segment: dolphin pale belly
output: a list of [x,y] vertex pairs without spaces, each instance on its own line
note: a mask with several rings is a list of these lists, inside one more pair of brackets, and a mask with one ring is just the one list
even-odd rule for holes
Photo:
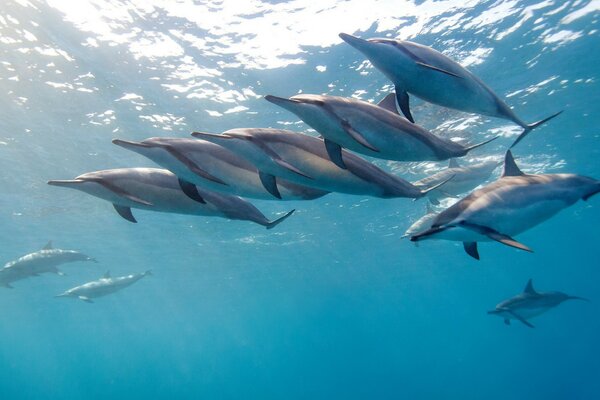
[[395,104],[391,107],[388,96],[379,106],[361,100],[334,96],[302,94],[287,99],[268,95],[265,99],[295,114],[323,136],[330,159],[340,167],[345,168],[341,155],[341,147],[373,157],[398,161],[432,161],[464,156],[471,150],[489,142],[495,138],[470,146],[463,146],[456,142],[441,138],[400,116],[395,109]]
[[93,281],[84,284],[70,289],[54,297],[73,297],[89,303],[93,303],[92,299],[108,295],[121,290],[137,282],[145,276],[152,275],[150,270],[145,272],[137,274],[132,274],[115,278],[111,277],[109,272],[106,272],[103,278]]
[[272,228],[287,218],[294,210],[290,211],[282,217],[274,221],[270,221],[253,205],[240,197],[223,194],[199,188],[193,185],[187,187],[189,193],[184,193],[177,177],[167,170],[151,168],[125,168],[92,172],[81,175],[73,180],[58,180],[48,181],[50,185],[67,187],[79,190],[112,203],[116,211],[124,218],[131,222],[137,222],[130,209],[135,208],[161,212],[207,216],[216,216],[230,219],[251,221],[264,226],[268,229]]
[[419,241],[429,239],[441,239],[463,242],[465,250],[470,256],[479,259],[477,241],[496,241],[506,245],[531,252],[528,247],[511,238],[543,222],[581,199],[586,200],[600,191],[600,181],[587,177],[571,174],[546,174],[532,175],[524,174],[517,166],[510,151],[506,153],[503,173],[500,179],[472,193],[441,213],[436,219],[429,230],[411,237],[411,241]]
[[340,168],[330,161],[325,142],[321,139],[289,131],[273,129],[248,128],[229,130],[220,135],[196,132],[191,135],[220,145],[247,159],[257,167],[262,183],[268,191],[278,196],[279,191],[277,179],[282,178],[303,185],[327,191],[387,198],[399,197],[418,198],[425,196],[432,188],[421,190],[410,183],[386,172],[365,160],[344,150],[340,154],[347,169]]
[[[261,199],[276,199],[273,195],[266,190],[262,184],[257,170],[252,164],[223,147],[213,143],[201,140],[177,138],[157,138],[149,138],[141,142],[131,142],[117,139],[113,140],[115,144],[138,153],[148,158],[177,175],[182,181],[196,185],[206,189],[237,196]],[[329,192],[295,184],[279,178],[278,183],[282,200],[309,200],[324,196]]]
[[567,294],[555,291],[547,292],[537,292],[533,286],[532,280],[530,278],[523,292],[498,304],[494,310],[487,312],[491,315],[496,315],[504,319],[505,325],[510,325],[510,320],[517,320],[531,328],[535,327],[528,320],[542,314],[559,305],[565,301],[575,299],[589,301],[581,297],[567,295]]
[[408,41],[392,39],[373,39],[365,40],[341,32],[340,38],[366,56],[372,64],[394,83],[398,103],[403,113],[410,121],[414,122],[409,105],[409,93],[429,102],[446,107],[466,112],[475,113],[509,120],[524,128],[523,132],[516,140],[511,147],[523,139],[530,131],[557,116],[560,112],[554,114],[537,122],[529,124],[520,119],[504,101],[497,95],[481,80],[459,64],[441,53],[429,47]]

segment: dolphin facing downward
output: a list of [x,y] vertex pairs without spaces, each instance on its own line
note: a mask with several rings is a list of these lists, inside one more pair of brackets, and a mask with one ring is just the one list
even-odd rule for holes
[[266,189],[276,197],[280,197],[278,186],[276,179],[281,178],[303,185],[327,191],[387,198],[403,197],[408,198],[421,198],[436,187],[422,190],[402,179],[386,172],[367,161],[345,150],[341,153],[346,169],[340,168],[330,161],[324,141],[318,138],[285,130],[256,128],[231,129],[221,134],[194,132],[192,136],[222,145],[251,162],[257,167],[262,182]]
[[393,39],[373,39],[365,40],[341,32],[339,36],[346,42],[366,56],[372,64],[394,83],[398,103],[404,115],[412,122],[415,122],[410,112],[408,92],[434,104],[467,112],[476,113],[509,120],[524,128],[523,132],[516,140],[511,147],[517,144],[533,129],[557,116],[560,112],[554,114],[537,122],[529,124],[520,119],[510,107],[481,80],[459,64],[441,53],[429,47],[408,41]]
[[[252,164],[223,147],[207,141],[185,138],[154,137],[138,142],[134,142],[117,139],[113,140],[113,143],[138,153],[150,159],[175,174],[179,178],[182,189],[187,193],[194,184],[206,189],[237,196],[262,199],[274,199],[275,197],[265,189],[261,183],[258,172]],[[278,183],[282,200],[309,200],[324,196],[329,192],[295,184],[279,178]]]
[[580,199],[587,200],[592,196],[600,192],[600,181],[588,177],[571,174],[547,174],[531,175],[523,173],[517,166],[510,151],[506,152],[504,170],[500,179],[477,190],[440,213],[429,230],[412,236],[410,241],[419,241],[429,239],[439,239],[463,242],[465,251],[473,258],[479,259],[477,243],[481,241],[496,241],[506,245],[531,252],[532,250],[511,237],[533,227],[552,217],[560,211],[574,204]]
[[150,275],[152,275],[150,269],[148,271],[141,273],[112,278],[109,272],[106,272],[103,278],[93,281],[84,284],[70,289],[54,297],[73,297],[89,303],[94,303],[91,299],[104,296],[121,290],[135,283],[144,277]]
[[531,328],[535,328],[528,320],[550,310],[565,301],[574,299],[590,301],[584,298],[575,296],[571,296],[564,293],[555,291],[547,292],[537,292],[534,288],[530,278],[523,292],[498,304],[493,311],[488,311],[488,314],[500,316],[506,325],[510,325],[510,320],[517,320]]
[[115,209],[122,217],[131,222],[137,222],[130,209],[135,208],[161,212],[208,216],[216,216],[231,219],[252,221],[271,229],[291,215],[294,209],[275,221],[270,221],[253,205],[240,197],[222,194],[195,187],[193,193],[187,194],[182,191],[177,177],[167,170],[151,168],[124,168],[92,172],[81,175],[72,180],[50,180],[48,184],[76,189],[108,201],[112,203]]
[[0,270],[0,286],[9,288],[13,288],[11,284],[12,282],[34,276],[38,276],[43,273],[54,273],[60,275],[65,275],[56,267],[66,263],[81,261],[88,261],[97,262],[95,259],[77,251],[71,250],[57,249],[53,248],[51,240],[39,251],[25,255],[13,261],[8,262]]
[[453,141],[441,138],[402,117],[397,113],[393,94],[389,95],[378,105],[356,99],[323,95],[301,94],[288,99],[267,95],[265,99],[295,114],[323,136],[330,159],[340,167],[345,168],[341,153],[341,147],[369,156],[398,161],[417,161],[440,160],[464,156],[471,150],[496,139],[496,137],[472,146],[464,146]]

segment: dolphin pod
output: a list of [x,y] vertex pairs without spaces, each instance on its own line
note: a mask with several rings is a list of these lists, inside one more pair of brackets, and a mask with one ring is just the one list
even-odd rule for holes
[[590,301],[584,298],[576,296],[571,296],[561,292],[556,291],[546,292],[539,292],[534,289],[532,279],[529,280],[523,292],[498,304],[494,310],[487,312],[491,315],[496,315],[503,318],[505,324],[510,325],[510,320],[517,320],[531,328],[535,328],[528,320],[542,314],[559,305],[567,300],[577,300]]
[[594,195],[600,192],[600,181],[588,177],[572,174],[525,174],[517,166],[510,150],[506,152],[503,172],[500,179],[470,194],[439,214],[429,230],[412,236],[410,240],[415,242],[430,239],[439,239],[463,242],[465,251],[473,258],[479,259],[477,243],[483,241],[494,241],[523,250],[531,252],[533,250],[511,237],[534,227],[550,218],[563,209],[575,204],[580,199],[586,201]]
[[167,170],[151,168],[124,168],[92,172],[81,175],[72,180],[54,180],[47,182],[51,185],[76,189],[112,203],[117,213],[130,222],[137,222],[132,213],[131,208],[171,213],[207,216],[217,216],[231,219],[251,221],[264,226],[268,229],[273,228],[292,214],[294,210],[273,221],[269,221],[259,210],[250,203],[240,197],[213,192],[194,187],[193,199],[183,192],[176,176]]
[[525,129],[510,147],[515,146],[533,129],[559,115],[561,111],[534,123],[528,124],[516,115],[514,111],[480,79],[456,62],[432,48],[412,42],[395,39],[362,39],[340,32],[340,38],[366,56],[372,64],[386,76],[395,86],[396,97],[401,110],[408,120],[414,122],[409,105],[409,93],[429,102],[449,108],[510,120]]

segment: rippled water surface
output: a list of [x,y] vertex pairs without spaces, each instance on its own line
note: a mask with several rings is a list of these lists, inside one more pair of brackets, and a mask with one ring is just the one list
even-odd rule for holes
[[[154,166],[149,160],[110,143],[112,138],[139,140],[154,136],[188,137],[192,131],[220,132],[237,127],[274,127],[315,134],[295,116],[263,100],[263,96],[320,93],[377,101],[394,88],[359,52],[339,40],[340,31],[363,37],[397,37],[428,45],[455,59],[485,81],[529,123],[563,109],[564,114],[534,132],[514,150],[519,164],[526,172],[570,172],[600,178],[600,41],[598,0],[415,1],[331,0],[193,2],[189,1],[9,0],[0,4],[0,213],[1,264],[39,249],[50,239],[59,248],[78,249],[100,262],[64,265],[67,276],[46,275],[17,282],[13,290],[0,288],[0,399],[298,398],[423,399],[600,399],[600,283],[598,233],[600,198],[577,204],[518,238],[536,251],[530,254],[487,242],[480,246],[481,262],[466,257],[459,242],[427,241],[417,247],[399,236],[425,212],[425,200],[381,199],[335,194],[307,202],[252,201],[271,219],[295,207],[297,212],[273,231],[247,222],[136,211],[137,225],[119,218],[110,204],[82,193],[48,186],[48,179],[69,179],[85,172],[117,167]],[[470,154],[461,163],[500,158],[521,129],[510,122],[453,111],[413,99],[413,114],[421,124],[443,137],[471,144],[499,134],[502,138]],[[558,290],[592,299],[590,303],[567,303],[535,320],[535,330],[485,314],[498,302],[521,291],[530,277],[540,290]],[[152,269],[154,275],[119,293],[89,303],[52,297],[71,287],[100,277],[107,270],[119,276]],[[413,181],[446,167],[446,162],[403,163],[373,160],[378,166]]]

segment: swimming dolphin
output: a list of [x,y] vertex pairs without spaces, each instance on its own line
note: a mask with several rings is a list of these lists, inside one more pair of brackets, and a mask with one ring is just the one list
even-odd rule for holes
[[93,281],[84,284],[70,289],[61,294],[54,296],[57,297],[74,297],[89,303],[94,303],[91,299],[108,295],[123,289],[135,283],[147,275],[152,275],[150,270],[139,274],[132,274],[124,276],[112,278],[109,272],[106,272],[103,278]]
[[447,168],[439,172],[415,182],[414,185],[426,188],[447,180],[451,175],[454,178],[441,188],[429,193],[428,198],[433,204],[438,204],[440,198],[449,197],[454,197],[470,191],[482,183],[491,176],[492,172],[502,163],[497,161],[487,161],[482,163],[466,166],[460,166],[456,159],[451,159]]
[[[206,189],[243,197],[262,199],[275,199],[273,195],[267,191],[261,183],[258,172],[252,164],[223,147],[210,142],[194,139],[154,137],[138,142],[134,142],[117,139],[113,140],[113,143],[138,153],[150,159],[175,174],[179,178],[182,189],[186,192],[193,191],[193,184]],[[309,200],[324,196],[329,192],[295,184],[279,178],[278,183],[282,200]]]
[[574,299],[588,301],[587,299],[580,297],[568,295],[564,293],[555,291],[549,292],[538,292],[534,289],[531,278],[522,293],[504,301],[498,304],[494,310],[488,312],[488,314],[497,315],[504,319],[505,325],[510,325],[510,319],[518,320],[530,328],[535,328],[528,320],[550,310],[565,301]]
[[410,121],[414,122],[409,106],[409,93],[434,104],[467,112],[476,113],[509,120],[524,128],[522,133],[510,147],[514,146],[532,130],[560,114],[559,112],[539,121],[529,124],[520,119],[510,107],[481,80],[459,64],[441,53],[429,47],[408,41],[393,39],[373,39],[365,40],[341,32],[339,37],[366,56],[372,64],[394,83],[397,100],[401,110]]
[[481,146],[497,138],[493,138],[471,146],[464,146],[453,141],[441,138],[400,116],[396,110],[393,95],[389,95],[378,105],[356,99],[322,95],[300,94],[287,99],[269,95],[265,99],[295,114],[323,136],[330,159],[340,167],[346,168],[341,153],[341,147],[366,155],[379,158],[400,161],[417,161],[440,160],[464,156],[471,150]]
[[240,197],[223,194],[196,188],[195,199],[191,198],[182,191],[177,177],[167,170],[151,168],[123,168],[92,172],[81,175],[72,180],[50,180],[48,184],[76,189],[108,201],[112,203],[115,209],[122,217],[131,222],[137,222],[131,212],[131,208],[136,208],[154,211],[171,213],[221,217],[231,219],[252,221],[271,229],[291,215],[295,210],[290,211],[282,217],[270,222],[255,206]]
[[580,198],[586,201],[592,196],[600,192],[600,181],[590,178],[573,174],[547,174],[531,175],[523,173],[516,164],[510,151],[506,152],[503,174],[500,179],[477,190],[440,213],[429,230],[412,236],[410,241],[419,241],[429,239],[439,239],[457,241],[462,241],[466,252],[473,258],[479,259],[477,241],[496,241],[506,245],[531,252],[532,250],[512,237],[533,227],[550,218],[563,209],[575,204]]
[[401,239],[412,236],[425,231],[429,229],[432,225],[435,219],[439,213],[432,208],[428,202],[426,208],[426,213],[411,225],[405,232],[401,237]]
[[77,251],[73,250],[54,249],[50,240],[42,250],[28,254],[5,264],[0,270],[0,286],[10,288],[14,288],[10,283],[23,279],[45,273],[54,273],[60,275],[65,275],[56,267],[66,263],[81,261],[88,261],[97,262],[95,259]]
[[220,144],[250,161],[258,168],[262,183],[269,192],[279,197],[279,190],[275,177],[280,177],[299,184],[313,187],[327,191],[387,198],[399,197],[418,198],[425,196],[432,188],[421,190],[408,182],[384,171],[367,161],[343,149],[342,155],[348,169],[341,169],[330,161],[322,139],[289,131],[276,129],[245,128],[229,130],[219,135],[199,132],[192,133],[194,137]]

